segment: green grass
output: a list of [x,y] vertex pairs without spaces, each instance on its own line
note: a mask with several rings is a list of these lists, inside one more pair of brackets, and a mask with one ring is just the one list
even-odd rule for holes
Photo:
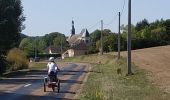
[[[133,65],[132,67],[133,69],[134,75],[130,76],[126,76],[127,72],[126,63],[126,59],[116,60],[115,59],[112,55],[107,54],[107,55],[100,56],[102,55],[96,55],[82,56],[73,58],[69,58],[65,59],[65,61],[82,62],[87,62],[91,63],[92,67],[92,70],[89,75],[88,79],[83,88],[79,96],[79,100],[169,100],[170,96],[169,94],[165,94],[149,81],[146,76],[144,71]],[[118,74],[116,70],[121,69],[121,74]],[[99,64],[100,61],[103,64]]]

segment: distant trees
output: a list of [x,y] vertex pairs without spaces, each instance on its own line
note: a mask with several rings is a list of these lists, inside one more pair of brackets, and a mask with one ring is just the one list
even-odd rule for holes
[[[165,20],[161,19],[162,20],[157,20],[154,22],[150,23],[145,19],[141,21],[136,24],[136,26],[133,26],[132,24],[132,49],[137,49],[150,47],[157,46],[167,45],[170,44],[170,33],[168,29],[170,25],[170,21],[169,20]],[[126,41],[127,31],[127,26],[122,26],[122,31],[123,31],[122,35],[123,37],[123,41],[126,42],[127,40]],[[126,48],[123,48],[123,50],[126,50]]]
[[[139,22],[135,25],[131,25],[132,35],[132,49],[138,49],[150,47],[166,45],[170,44],[170,19],[166,20],[160,19],[162,20],[156,20],[155,22],[149,23],[147,19],[143,19],[143,20]],[[109,29],[105,29],[103,32],[103,48],[104,52],[117,51],[117,43],[118,35],[114,33],[112,33]],[[100,40],[101,36],[101,32],[100,30],[96,30],[90,34],[91,40],[92,38],[92,43],[90,46],[90,53],[97,52],[98,52],[101,45],[101,41]],[[126,50],[127,48],[127,39],[128,25],[122,25],[121,28],[122,32],[120,37],[121,39],[121,50]]]
[[137,23],[135,29],[137,30],[135,31],[139,31],[143,29],[144,29],[144,28],[149,26],[149,23],[147,19],[143,19],[143,20]]
[[[103,49],[106,53],[107,52],[115,50],[115,44],[117,43],[116,38],[117,40],[116,36],[118,36],[116,34],[111,32],[109,29],[105,29],[103,32]],[[101,35],[101,31],[100,30],[96,30],[90,34],[91,40],[92,42],[89,48],[89,52],[91,53],[95,53],[99,51],[99,48],[101,48],[101,39],[100,41]]]
[[66,50],[68,47],[69,49],[69,45],[66,40],[67,40],[67,38],[64,34],[60,34],[60,35],[54,38],[53,43],[54,47],[59,48],[62,46],[62,48]]
[[[24,38],[21,42],[19,47],[29,56],[32,55],[34,55],[35,48],[36,49],[38,53],[44,53],[46,48],[50,46],[52,46],[56,48],[59,48],[60,50],[61,44],[63,49],[67,49],[69,46],[67,42],[66,43],[66,38],[64,34],[56,32],[54,32],[52,33],[47,34],[44,36],[30,37]],[[59,53],[60,53],[60,51],[56,52]]]

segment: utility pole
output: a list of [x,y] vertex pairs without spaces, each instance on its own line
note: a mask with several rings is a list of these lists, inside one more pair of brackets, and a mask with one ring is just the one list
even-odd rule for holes
[[128,71],[128,75],[132,75],[133,74],[131,68],[131,0],[129,0],[128,5],[128,30],[127,41],[127,45],[128,57],[127,61]]
[[120,12],[118,13],[119,17],[119,26],[118,39],[118,59],[120,59]]
[[62,37],[61,40],[61,49],[60,47],[61,51],[61,56],[63,51],[62,47],[63,49],[62,41]]
[[101,20],[101,55],[103,55],[103,20]]
[[35,51],[34,49],[35,56],[35,60],[37,56],[37,49],[36,42],[36,38],[35,36],[34,43],[34,47]]

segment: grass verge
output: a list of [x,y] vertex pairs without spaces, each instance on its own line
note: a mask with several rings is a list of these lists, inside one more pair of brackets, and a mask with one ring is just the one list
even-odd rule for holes
[[107,54],[102,56],[100,55],[94,55],[82,56],[73,58],[69,58],[65,59],[65,61],[78,62],[84,62],[91,63],[92,65],[92,71],[91,71],[87,81],[84,86],[79,96],[79,100],[169,100],[170,96],[169,94],[164,93],[160,90],[147,79],[144,71],[133,65],[133,69],[134,75],[130,76],[126,76],[127,72],[126,63],[126,59],[116,60],[115,59],[112,55]]

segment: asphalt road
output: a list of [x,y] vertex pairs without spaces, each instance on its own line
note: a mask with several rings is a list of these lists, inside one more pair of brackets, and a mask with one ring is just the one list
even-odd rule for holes
[[43,87],[44,77],[48,76],[47,75],[47,71],[45,70],[38,70],[30,71],[24,74],[25,75],[20,75],[0,80],[0,100],[55,100],[72,100],[76,94],[77,90],[80,88],[84,78],[79,78],[85,76],[87,72],[86,69],[87,66],[85,65],[70,64],[62,68],[61,70],[58,74],[59,79],[61,80],[60,93],[54,92],[53,93],[51,88],[47,88],[47,92],[44,93],[43,91]]

